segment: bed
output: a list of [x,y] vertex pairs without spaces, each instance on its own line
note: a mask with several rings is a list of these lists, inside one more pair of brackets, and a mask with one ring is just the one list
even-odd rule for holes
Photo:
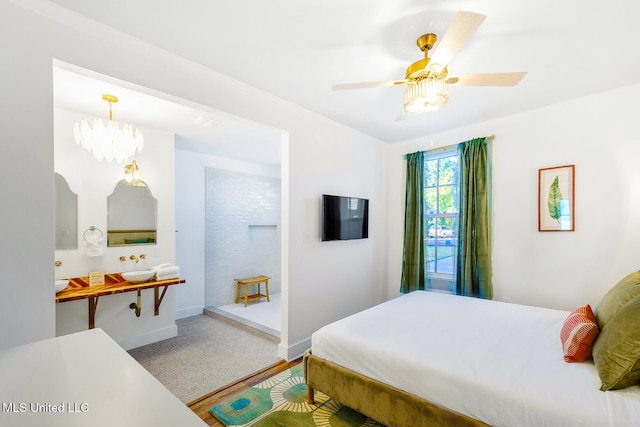
[[[590,357],[582,363],[566,363],[559,335],[571,312],[422,291],[415,291],[323,327],[312,335],[312,348],[304,357],[305,379],[310,391],[308,400],[313,400],[314,390],[319,390],[348,406],[388,426],[545,426],[623,426],[640,425],[640,376],[631,378],[631,383],[618,390],[600,391],[603,386],[600,369]],[[606,314],[603,307],[603,324],[631,300],[637,301],[630,318],[640,322],[640,273],[636,273],[638,297],[628,293]],[[636,347],[640,347],[637,337],[630,341],[636,362],[632,370],[640,370]]]

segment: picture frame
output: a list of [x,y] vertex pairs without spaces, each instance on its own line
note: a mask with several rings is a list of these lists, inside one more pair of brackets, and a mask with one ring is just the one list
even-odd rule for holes
[[575,229],[575,165],[559,166],[539,169],[538,174],[538,232],[573,232]]

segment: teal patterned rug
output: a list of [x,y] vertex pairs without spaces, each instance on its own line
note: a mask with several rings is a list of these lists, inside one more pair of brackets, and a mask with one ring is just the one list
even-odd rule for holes
[[274,376],[251,388],[242,392],[211,408],[209,412],[226,426],[239,427],[243,426],[264,427],[370,427],[383,427],[382,425],[344,406],[320,392],[315,392],[315,405],[307,404],[307,387],[303,379],[302,365],[299,364]]

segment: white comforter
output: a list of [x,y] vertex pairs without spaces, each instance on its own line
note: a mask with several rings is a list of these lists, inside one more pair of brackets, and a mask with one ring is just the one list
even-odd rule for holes
[[593,362],[569,363],[564,361],[559,337],[562,324],[570,312],[419,291],[400,297],[323,327],[312,336],[312,354],[364,375],[494,426],[568,426],[640,426],[640,385],[622,390],[603,392],[599,390],[601,383]]

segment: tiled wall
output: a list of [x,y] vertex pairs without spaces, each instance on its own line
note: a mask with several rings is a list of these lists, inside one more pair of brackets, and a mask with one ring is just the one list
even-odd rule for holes
[[206,195],[205,216],[206,247],[205,290],[205,306],[222,306],[235,302],[236,285],[234,279],[262,275],[269,276],[269,293],[280,293],[280,179],[206,167],[205,182]]

